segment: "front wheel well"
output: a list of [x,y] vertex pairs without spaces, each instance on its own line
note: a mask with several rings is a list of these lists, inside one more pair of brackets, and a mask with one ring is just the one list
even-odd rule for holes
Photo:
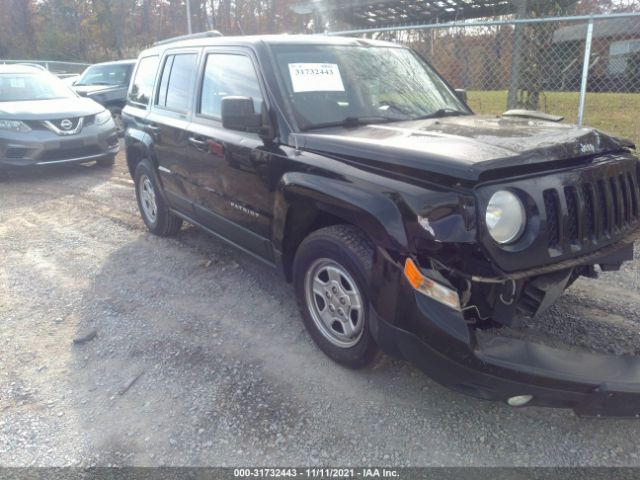
[[293,260],[299,246],[306,237],[317,230],[334,225],[351,223],[342,218],[314,207],[302,206],[293,206],[288,213],[283,241],[282,262],[285,277],[288,282],[292,282],[292,274]]

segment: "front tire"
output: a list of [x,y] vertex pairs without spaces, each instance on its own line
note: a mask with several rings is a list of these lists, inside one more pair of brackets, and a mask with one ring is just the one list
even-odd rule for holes
[[359,229],[350,225],[336,225],[318,230],[307,237],[298,248],[293,264],[293,278],[297,299],[302,311],[304,324],[312,338],[324,353],[337,362],[350,368],[362,368],[371,364],[380,356],[380,352],[370,332],[370,305],[367,288],[371,270],[374,248],[368,237]]
[[148,229],[153,233],[159,236],[171,236],[178,232],[182,226],[183,220],[171,212],[162,195],[154,171],[147,160],[143,160],[137,166],[135,170],[134,179],[136,190],[136,196],[140,212],[144,222]]

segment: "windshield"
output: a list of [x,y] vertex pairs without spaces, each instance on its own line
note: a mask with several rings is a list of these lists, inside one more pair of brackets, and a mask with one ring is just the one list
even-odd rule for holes
[[77,86],[103,85],[114,86],[128,86],[131,73],[133,68],[133,64],[110,64],[108,65],[97,65],[87,68],[75,84]]
[[283,45],[273,47],[278,68],[301,129],[321,128],[326,126],[409,120],[429,117],[471,113],[430,67],[409,49],[390,47],[313,45]]
[[68,87],[57,78],[52,75],[43,73],[39,74],[0,74],[0,102],[8,102],[38,100],[45,100],[63,98],[72,98],[76,96]]

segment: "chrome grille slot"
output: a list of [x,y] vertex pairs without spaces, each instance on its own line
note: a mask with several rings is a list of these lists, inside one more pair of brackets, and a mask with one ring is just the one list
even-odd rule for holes
[[620,229],[622,222],[622,216],[621,212],[622,208],[622,204],[621,197],[618,190],[618,186],[615,177],[610,177],[609,179],[610,191],[612,200],[614,224],[614,229]]
[[578,238],[579,222],[580,220],[578,210],[578,205],[575,187],[564,187],[564,192],[567,208],[567,213],[568,227],[567,232],[569,243],[577,243]]
[[633,180],[633,176],[629,171],[627,174],[628,183],[630,191],[632,210],[632,215],[634,219],[638,219],[639,199],[640,193],[638,190],[638,184]]
[[619,174],[619,184],[620,184],[623,203],[623,219],[624,223],[629,224],[631,221],[631,206],[630,191],[629,191],[625,176],[624,174]]
[[587,239],[594,239],[596,233],[594,205],[593,188],[592,184],[583,184],[582,192],[584,207],[584,233],[583,237]]
[[544,199],[547,218],[548,242],[549,248],[557,248],[560,243],[560,225],[559,202],[557,191],[552,189],[544,190]]
[[607,198],[607,193],[604,180],[598,180],[597,184],[598,186],[598,194],[599,200],[598,204],[600,209],[601,219],[601,234],[608,236],[610,233],[611,227],[610,218],[611,220],[610,207],[610,203]]

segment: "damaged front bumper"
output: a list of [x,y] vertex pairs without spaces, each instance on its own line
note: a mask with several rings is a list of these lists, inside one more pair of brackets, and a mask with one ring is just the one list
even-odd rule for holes
[[401,265],[379,249],[375,259],[372,285],[373,313],[371,323],[372,334],[382,349],[389,353],[409,360],[436,381],[455,390],[484,399],[506,401],[516,398],[525,399],[526,405],[572,408],[579,416],[608,417],[640,417],[640,357],[605,355],[555,348],[532,342],[496,336],[479,342],[472,327],[468,325],[462,313],[414,290],[405,276]]

